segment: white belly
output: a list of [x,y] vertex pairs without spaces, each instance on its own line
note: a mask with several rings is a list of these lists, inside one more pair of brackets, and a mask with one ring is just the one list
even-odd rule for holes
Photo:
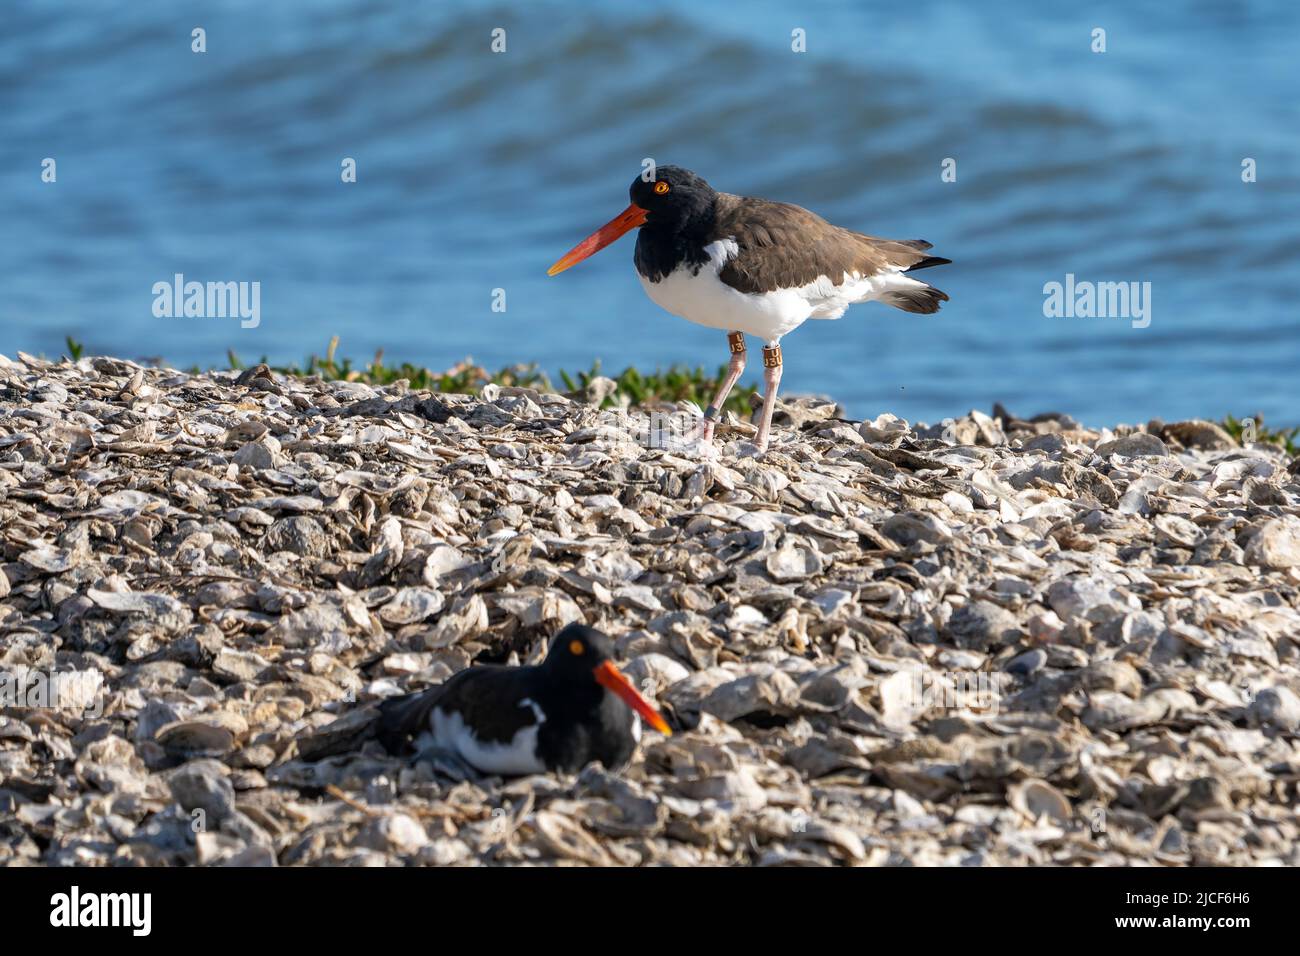
[[540,722],[521,728],[509,742],[484,742],[475,737],[457,712],[448,712],[435,707],[430,720],[433,739],[439,746],[457,753],[467,762],[484,773],[510,775],[521,775],[546,772],[546,768],[537,757],[536,749],[539,724],[545,719],[535,704],[525,700],[526,705],[533,706]]
[[871,277],[843,276],[838,285],[824,276],[804,286],[758,294],[741,292],[722,282],[717,274],[738,249],[734,240],[722,240],[705,247],[710,259],[698,268],[681,266],[655,283],[637,273],[646,294],[663,309],[697,324],[729,331],[740,331],[770,342],[778,340],[810,318],[839,318],[850,304],[874,299],[891,290],[924,284],[896,272]]

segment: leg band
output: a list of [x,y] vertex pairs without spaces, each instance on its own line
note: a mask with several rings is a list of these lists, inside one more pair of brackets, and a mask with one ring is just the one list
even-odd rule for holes
[[727,334],[730,352],[734,354],[742,354],[746,352],[746,347],[743,333],[739,332],[731,332]]
[[781,367],[782,363],[782,354],[780,345],[765,346],[762,351],[763,353],[763,364],[765,368],[774,368]]
[[711,403],[704,412],[703,415],[704,420],[709,421],[713,421],[717,420],[719,413],[719,409]]

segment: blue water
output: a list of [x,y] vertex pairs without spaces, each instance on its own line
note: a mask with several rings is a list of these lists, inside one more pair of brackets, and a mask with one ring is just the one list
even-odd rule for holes
[[[377,349],[441,369],[468,355],[489,367],[534,360],[546,369],[724,363],[724,336],[666,315],[644,297],[633,271],[631,237],[555,279],[546,266],[624,206],[643,157],[693,168],[720,189],[796,202],[846,226],[877,235],[927,239],[955,263],[926,274],[952,297],[938,316],[911,316],[874,303],[855,307],[839,322],[809,322],[786,339],[784,390],[833,394],[857,417],[888,411],[927,421],[1001,401],[1024,415],[1055,408],[1092,423],[1260,413],[1275,425],[1300,421],[1293,385],[1300,354],[1300,5],[1290,2],[1091,3],[1077,13],[1043,3],[813,3],[452,3],[322,0],[312,3],[4,0],[0,49],[0,352],[60,353],[69,334],[95,353],[164,358],[169,364],[223,364],[225,352],[296,362],[339,334],[342,353],[365,359]],[[155,318],[152,287],[178,273],[200,281],[260,281],[261,325],[244,330],[235,319]],[[1076,279],[1151,282],[1151,323],[1043,316],[1043,285]],[[340,183],[342,157],[357,159],[358,183]],[[206,28],[208,53],[190,52],[193,27]],[[40,182],[42,158],[57,159],[57,183]],[[1242,158],[1257,161],[1258,182],[1241,182]],[[1107,53],[1091,52],[1093,27],[1106,29]],[[806,30],[807,53],[791,52],[791,29]],[[506,53],[489,51],[493,28],[506,29]],[[957,182],[941,182],[940,162],[957,159]],[[494,289],[505,289],[506,312],[492,311]]]

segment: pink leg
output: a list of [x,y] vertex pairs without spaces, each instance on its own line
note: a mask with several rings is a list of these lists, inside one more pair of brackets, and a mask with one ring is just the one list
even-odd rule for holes
[[712,440],[717,418],[729,394],[746,367],[746,351],[743,333],[733,332],[727,334],[731,356],[728,371],[703,419],[701,435],[702,440],[707,442]]
[[771,423],[777,392],[782,374],[782,358],[781,349],[778,343],[774,342],[765,346],[763,352],[765,393],[756,445],[760,452],[766,451],[769,440]]

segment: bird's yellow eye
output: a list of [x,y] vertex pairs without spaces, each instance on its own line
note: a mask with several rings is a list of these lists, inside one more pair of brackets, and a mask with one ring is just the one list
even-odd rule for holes
[[585,651],[585,645],[579,640],[572,640],[569,645],[569,649],[572,654],[576,656],[582,655]]
[[668,183],[664,181],[660,181],[655,184],[653,191],[657,194],[661,195],[666,194],[670,191],[670,187]]

